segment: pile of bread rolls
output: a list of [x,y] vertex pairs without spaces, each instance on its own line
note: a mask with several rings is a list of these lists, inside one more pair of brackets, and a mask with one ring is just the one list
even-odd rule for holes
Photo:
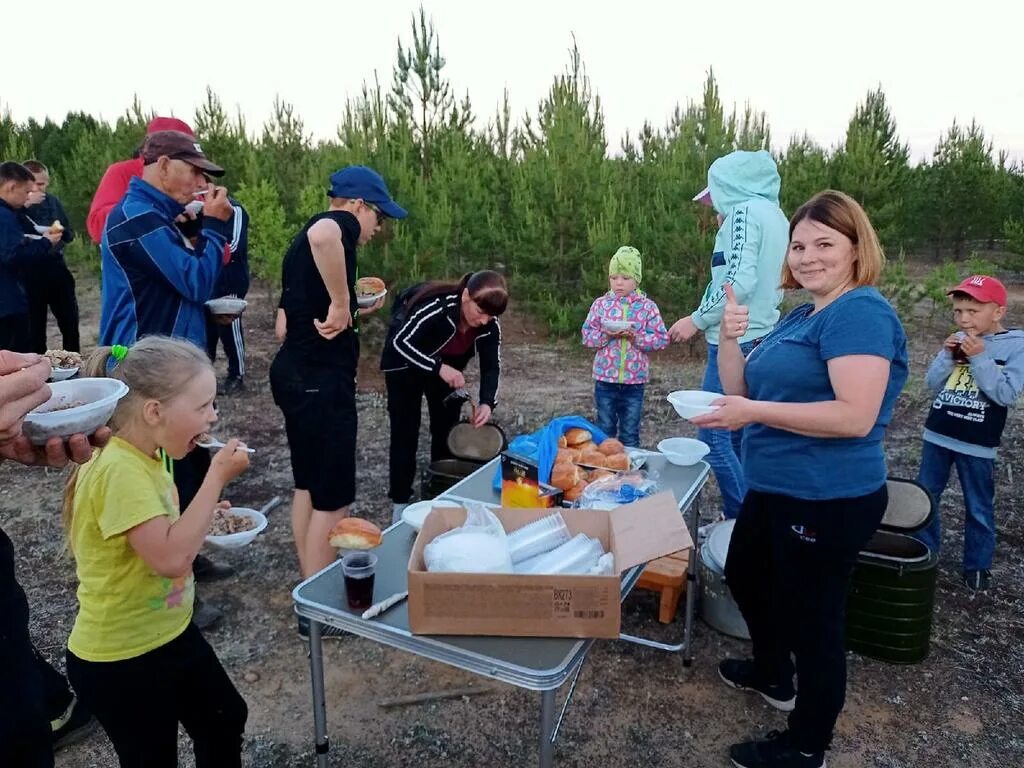
[[623,444],[615,438],[609,438],[598,445],[593,442],[591,431],[579,428],[571,428],[558,440],[558,448],[549,483],[563,491],[565,500],[572,502],[578,500],[589,483],[613,475],[615,471],[622,471],[630,469],[630,463]]

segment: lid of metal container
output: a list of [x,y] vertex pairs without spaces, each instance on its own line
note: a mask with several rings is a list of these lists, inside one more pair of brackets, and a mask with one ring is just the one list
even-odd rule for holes
[[500,454],[505,446],[505,436],[503,432],[497,425],[489,423],[477,428],[466,422],[461,422],[453,427],[448,434],[447,443],[449,449],[454,456],[465,460],[486,462]]
[[736,520],[730,519],[712,525],[710,529],[701,552],[706,556],[706,561],[711,568],[720,573],[724,572],[731,537]]
[[931,497],[927,491],[915,481],[895,478],[889,478],[887,482],[888,496],[888,504],[880,525],[881,529],[893,532],[912,532],[922,529],[930,522],[933,512],[933,505]]

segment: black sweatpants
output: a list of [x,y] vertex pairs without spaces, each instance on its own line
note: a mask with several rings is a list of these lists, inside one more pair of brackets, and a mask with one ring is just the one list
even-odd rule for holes
[[[887,488],[883,484],[878,490],[861,497],[813,501],[749,490],[736,520],[725,568],[726,580],[750,631],[757,674],[765,684],[776,684],[797,677],[796,705],[789,717],[789,728],[796,746],[804,752],[823,752],[830,744],[836,720],[843,706],[846,693],[845,612],[849,579],[857,555],[877,529],[887,505]],[[795,657],[795,670],[790,654]]]
[[25,594],[15,577],[13,544],[4,531],[0,528],[0,764],[6,768],[51,768],[54,764],[50,721],[60,716],[71,702],[72,694],[65,679],[47,663],[31,644],[28,627],[29,611]]
[[5,349],[14,352],[27,353],[33,351],[31,347],[31,338],[29,322],[29,317],[27,313],[8,315],[0,317],[0,349]]
[[451,457],[447,444],[448,434],[459,420],[464,401],[456,399],[444,400],[454,391],[438,375],[409,370],[385,372],[387,403],[390,423],[389,476],[390,497],[394,503],[407,503],[412,497],[416,473],[422,399],[427,399],[431,438],[431,462]]
[[245,367],[245,356],[244,335],[241,318],[237,318],[229,325],[224,325],[216,322],[208,314],[207,325],[207,352],[211,362],[215,361],[218,346],[218,342],[223,346],[228,364],[228,378],[244,378],[246,372]]
[[191,622],[183,633],[167,644],[135,658],[111,662],[91,662],[80,659],[69,650],[67,654],[68,675],[80,700],[92,710],[113,744],[123,768],[177,768],[178,723],[192,737],[196,768],[231,768],[241,766],[242,739],[248,712],[246,703],[236,689],[210,646]]
[[47,334],[48,311],[52,310],[62,338],[62,349],[69,351],[80,352],[79,311],[77,301],[75,280],[67,266],[62,263],[47,269],[42,275],[34,275],[24,281],[24,285],[29,303],[29,328],[32,351],[42,355],[48,349]]

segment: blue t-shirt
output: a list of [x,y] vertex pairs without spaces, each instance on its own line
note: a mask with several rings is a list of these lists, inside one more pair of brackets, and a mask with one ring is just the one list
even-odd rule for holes
[[896,312],[875,288],[861,287],[848,292],[814,315],[812,304],[801,305],[788,314],[748,357],[744,374],[750,399],[793,403],[835,400],[826,364],[830,359],[852,355],[874,355],[890,361],[889,379],[876,423],[867,436],[846,438],[809,437],[755,423],[745,428],[743,439],[743,468],[750,489],[814,500],[857,497],[877,490],[886,481],[886,465],[882,441],[897,398],[908,376],[906,337]]

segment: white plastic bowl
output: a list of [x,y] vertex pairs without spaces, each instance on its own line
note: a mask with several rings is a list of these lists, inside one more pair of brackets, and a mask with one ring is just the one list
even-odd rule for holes
[[241,314],[247,306],[247,300],[228,297],[223,297],[207,301],[206,304],[212,314],[232,316]]
[[624,320],[602,320],[602,326],[606,332],[619,333],[626,331],[632,330],[634,326],[632,322]]
[[387,288],[381,292],[372,296],[357,296],[357,305],[362,308],[370,307],[379,300],[387,295]]
[[[26,415],[22,429],[23,433],[34,445],[42,445],[51,437],[67,438],[78,433],[90,435],[109,421],[119,400],[128,393],[129,389],[123,382],[109,378],[81,378],[51,384],[51,399]],[[61,406],[72,402],[84,402],[80,406],[55,410]]]
[[267,517],[255,509],[231,507],[227,513],[252,519],[257,524],[252,529],[237,533],[219,536],[207,534],[205,541],[212,546],[221,549],[234,549],[249,545],[268,525]]
[[402,521],[411,527],[415,530],[419,531],[422,527],[426,518],[434,507],[439,507],[454,508],[462,506],[458,502],[440,499],[420,501],[409,505],[402,511]]
[[658,445],[658,449],[671,463],[681,466],[690,466],[697,463],[710,451],[710,447],[702,441],[690,438],[677,437],[662,440]]
[[79,372],[79,367],[76,366],[67,368],[53,367],[50,379],[53,382],[60,382],[71,378]]
[[685,419],[690,419],[697,416],[713,412],[720,407],[709,405],[714,401],[724,396],[719,393],[696,390],[681,390],[672,392],[667,397],[668,401],[672,404],[679,416]]

